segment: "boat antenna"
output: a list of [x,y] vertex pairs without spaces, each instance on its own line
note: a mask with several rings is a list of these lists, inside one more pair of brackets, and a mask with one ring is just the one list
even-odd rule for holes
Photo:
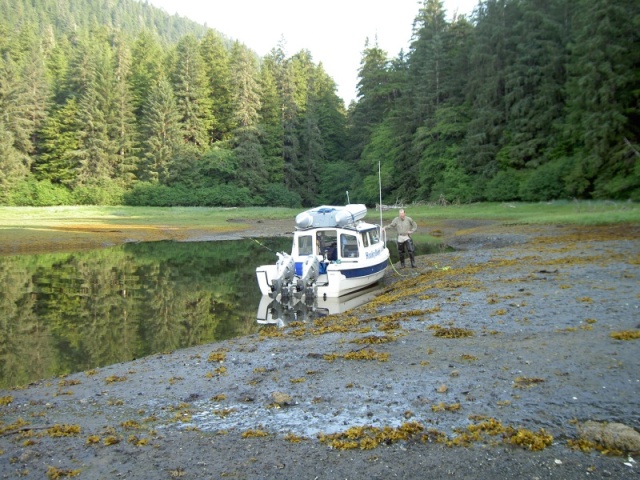
[[350,192],[346,191],[347,201],[347,205],[349,205],[350,204],[349,193]]
[[380,222],[380,227],[381,229],[383,225],[382,216],[382,203],[381,182],[381,173],[380,160],[378,163],[379,189],[379,202]]

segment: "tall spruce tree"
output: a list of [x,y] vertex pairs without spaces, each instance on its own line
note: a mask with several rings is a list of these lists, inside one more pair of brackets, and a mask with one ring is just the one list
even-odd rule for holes
[[135,144],[137,132],[133,98],[130,86],[131,68],[131,54],[128,47],[121,38],[117,38],[114,48],[113,68],[115,75],[112,88],[113,94],[113,103],[109,105],[110,113],[110,136],[113,140],[115,152],[117,156],[114,176],[122,186],[130,186],[134,180],[137,160]]
[[16,149],[14,139],[11,131],[5,128],[4,120],[0,119],[0,202],[5,204],[9,203],[11,190],[15,183],[25,178],[28,174],[29,160],[28,156]]
[[364,199],[364,194],[358,191],[367,175],[373,174],[373,163],[377,168],[377,161],[384,160],[379,158],[375,159],[365,158],[363,153],[370,141],[373,133],[377,127],[384,119],[386,113],[390,110],[395,93],[389,70],[389,61],[386,52],[380,48],[376,40],[372,46],[367,38],[366,40],[358,74],[357,94],[358,100],[349,113],[349,121],[350,127],[348,137],[349,146],[348,157],[353,163],[351,168],[355,167],[355,174],[352,179],[353,190]]
[[32,136],[35,130],[34,123],[29,114],[30,105],[34,104],[34,99],[30,99],[29,92],[24,82],[24,78],[19,64],[15,62],[10,54],[5,54],[4,58],[0,58],[0,119],[3,123],[6,130],[11,133],[14,148],[23,155],[29,155],[33,150]]
[[234,42],[231,52],[231,69],[233,90],[234,116],[234,122],[237,126],[233,132],[232,144],[238,163],[238,169],[235,180],[238,185],[247,188],[255,195],[262,193],[267,180],[267,169],[265,163],[263,148],[260,142],[259,115],[261,106],[256,57],[246,47],[238,42]]
[[214,121],[212,115],[211,100],[208,94],[208,90],[205,66],[200,53],[199,43],[193,35],[186,35],[178,43],[176,47],[176,59],[172,75],[172,84],[181,116],[182,130],[185,142],[199,149],[203,149],[209,146],[209,132]]
[[164,62],[165,58],[158,37],[151,30],[143,30],[136,38],[133,43],[131,55],[132,56],[131,65],[130,80],[132,99],[135,114],[139,118],[145,104],[152,88],[157,81],[166,73]]
[[571,171],[568,180],[568,190],[570,194],[581,197],[614,198],[640,197],[640,163],[638,154],[640,141],[640,78],[638,74],[640,66],[640,34],[638,28],[640,9],[637,2],[630,0],[611,2],[604,0],[580,0],[575,11],[574,22],[574,35],[570,50],[566,129],[570,143],[573,147]]
[[77,186],[98,185],[103,185],[115,176],[116,150],[109,135],[110,126],[108,122],[111,113],[109,104],[112,100],[113,72],[111,68],[111,58],[110,51],[103,45],[97,45],[92,56],[91,76],[86,89],[79,100],[79,122],[81,129],[79,147],[77,153],[77,164],[75,180]]
[[141,129],[143,141],[142,146],[142,156],[138,173],[139,180],[164,184],[168,183],[173,162],[180,149],[182,138],[180,116],[171,86],[167,78],[162,78],[153,85],[143,108],[143,112]]
[[260,109],[261,129],[265,132],[262,141],[269,183],[282,184],[284,179],[284,168],[283,141],[284,137],[283,124],[283,103],[277,79],[281,75],[279,71],[284,59],[284,52],[279,48],[274,48],[264,57],[260,71],[261,105]]
[[212,123],[209,132],[210,143],[228,139],[233,128],[232,117],[232,110],[230,66],[229,67],[230,57],[228,49],[224,45],[223,40],[215,31],[209,30],[200,43],[200,49],[203,60],[205,73],[208,85],[208,93],[210,97]]
[[482,194],[485,182],[500,169],[496,158],[501,147],[508,114],[506,99],[507,74],[516,52],[517,42],[513,28],[519,14],[519,2],[507,0],[486,0],[476,8],[476,23],[470,59],[471,74],[468,86],[467,95],[472,108],[471,117],[464,144],[463,160],[466,170],[476,178],[478,191]]
[[53,108],[45,120],[40,133],[41,137],[40,152],[36,162],[35,169],[38,179],[46,179],[52,182],[71,186],[75,178],[77,163],[76,155],[80,145],[80,121],[77,101],[73,97],[66,100],[64,104]]

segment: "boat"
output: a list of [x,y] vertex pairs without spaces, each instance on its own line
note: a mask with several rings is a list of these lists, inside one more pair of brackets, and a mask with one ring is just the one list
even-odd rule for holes
[[274,297],[303,296],[339,297],[377,283],[384,275],[389,262],[389,252],[383,239],[380,226],[363,220],[367,212],[365,204],[350,204],[345,206],[330,206],[326,205],[306,210],[295,217],[295,228],[291,253],[277,252],[278,261],[271,265],[263,265],[256,268],[257,279],[262,295]]

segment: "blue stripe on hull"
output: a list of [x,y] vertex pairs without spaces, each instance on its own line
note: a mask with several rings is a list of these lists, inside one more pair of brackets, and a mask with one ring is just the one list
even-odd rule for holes
[[365,277],[376,273],[380,271],[385,269],[388,263],[388,260],[387,260],[375,265],[366,267],[362,267],[351,269],[345,269],[340,271],[346,278],[350,278]]
[[[385,269],[388,263],[388,259],[382,262],[373,266],[361,267],[350,269],[341,269],[338,271],[347,278],[351,278],[364,277],[378,272]],[[303,262],[295,262],[295,275],[299,277],[302,275],[302,270]]]

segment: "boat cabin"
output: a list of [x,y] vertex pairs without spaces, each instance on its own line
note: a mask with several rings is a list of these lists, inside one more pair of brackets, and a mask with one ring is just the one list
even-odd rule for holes
[[320,263],[320,273],[325,273],[327,265],[332,263],[355,262],[373,246],[378,245],[382,248],[379,227],[376,225],[361,223],[351,228],[317,228],[295,232],[294,243],[292,249],[292,255],[295,260],[295,271],[297,276],[302,274],[303,257],[311,255],[319,256]]

